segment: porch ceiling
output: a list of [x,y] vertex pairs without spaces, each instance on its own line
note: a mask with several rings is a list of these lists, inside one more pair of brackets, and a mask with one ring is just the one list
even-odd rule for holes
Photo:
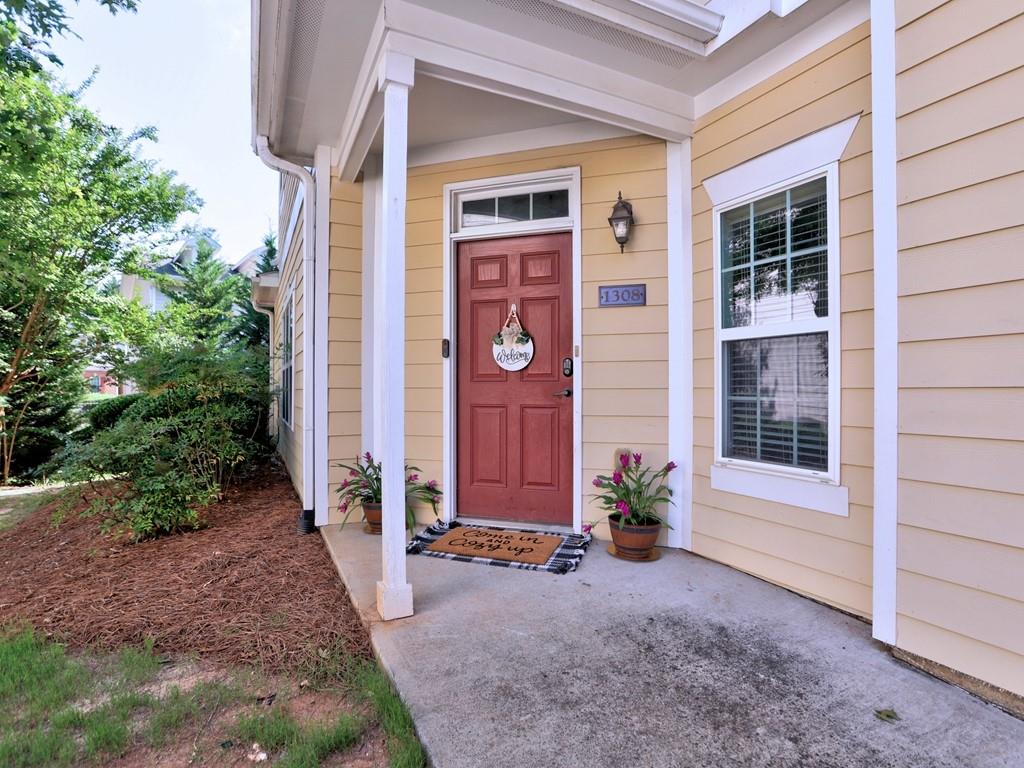
[[[838,8],[845,0],[560,0],[253,0],[253,135],[267,135],[274,153],[308,165],[317,145],[334,146],[336,161],[346,132],[358,130],[373,86],[375,61],[384,47],[413,56],[419,72],[463,87],[420,78],[412,94],[411,147],[575,121],[582,117],[677,140],[691,131],[696,96]],[[509,98],[520,104],[514,112],[507,109]]]
[[[451,142],[578,122],[580,118],[564,112],[459,85],[428,76],[418,78],[416,85],[410,92],[409,117],[409,152],[413,155],[419,150]],[[379,131],[371,147],[371,152],[381,152],[381,139]]]

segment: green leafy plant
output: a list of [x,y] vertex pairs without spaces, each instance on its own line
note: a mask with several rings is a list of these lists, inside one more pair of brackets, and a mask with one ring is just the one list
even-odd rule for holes
[[117,422],[132,405],[144,397],[143,393],[134,393],[115,397],[111,397],[96,401],[88,406],[85,412],[86,418],[93,430],[100,431],[114,426]]
[[202,524],[201,509],[219,498],[238,472],[270,452],[265,428],[269,401],[265,355],[241,348],[222,348],[210,341],[180,352],[153,354],[132,366],[132,378],[147,389],[110,428],[97,433],[90,443],[74,445],[65,452],[62,474],[67,481],[76,482],[110,479],[121,482],[92,484],[96,495],[88,512],[103,517],[105,528],[125,530],[138,539],[195,529]]
[[[342,524],[346,524],[349,517],[357,506],[361,508],[364,503],[382,503],[382,491],[381,463],[374,460],[369,451],[356,458],[354,464],[339,463],[337,466],[348,471],[348,475],[342,482],[338,490],[341,512],[345,513]],[[438,502],[442,494],[437,482],[433,480],[424,482],[419,479],[420,468],[406,464],[405,468],[406,484],[406,525],[410,530],[415,524],[414,501],[429,503],[436,517]]]
[[592,484],[601,491],[594,495],[604,509],[609,512],[608,518],[621,529],[626,525],[651,525],[658,524],[670,527],[658,510],[660,503],[671,503],[672,490],[665,483],[668,474],[678,466],[671,461],[658,471],[642,465],[642,453],[623,452],[618,456],[619,467],[610,475],[597,475]]

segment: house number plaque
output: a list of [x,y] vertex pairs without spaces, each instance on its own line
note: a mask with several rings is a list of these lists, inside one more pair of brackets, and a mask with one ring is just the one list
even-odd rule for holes
[[629,285],[619,285],[599,286],[599,307],[646,306],[646,284],[631,284]]

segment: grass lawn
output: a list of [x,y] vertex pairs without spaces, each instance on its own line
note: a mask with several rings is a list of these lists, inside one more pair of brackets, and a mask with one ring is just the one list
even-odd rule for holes
[[98,519],[55,514],[57,504],[39,499],[0,534],[0,767],[104,765],[132,768],[163,766],[318,766],[422,768],[427,761],[406,708],[372,658],[367,632],[351,604],[319,536],[300,536],[294,531],[299,505],[287,477],[270,468],[208,509],[203,530],[134,544],[102,531]]
[[119,653],[71,652],[31,630],[6,630],[0,637],[0,765],[10,768],[112,763],[120,766],[189,765],[225,766],[255,762],[262,752],[268,765],[294,768],[327,765],[389,765],[398,768],[420,768],[426,759],[413,731],[411,718],[385,675],[373,664],[330,652],[299,681],[296,676],[264,675],[252,670],[186,659],[170,660],[155,653],[151,645],[122,648]]
[[14,494],[8,494],[0,493],[0,531],[8,529],[27,517],[40,507],[53,501],[62,492],[62,488],[41,486],[37,489],[28,490]]

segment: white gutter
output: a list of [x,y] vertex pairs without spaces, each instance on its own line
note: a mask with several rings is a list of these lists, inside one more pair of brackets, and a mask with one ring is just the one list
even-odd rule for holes
[[302,512],[298,523],[300,532],[309,533],[315,531],[315,469],[317,465],[314,451],[316,407],[316,349],[317,343],[314,324],[317,298],[315,262],[316,225],[316,185],[313,175],[304,167],[272,154],[266,135],[257,135],[255,142],[257,154],[267,166],[282,173],[289,173],[297,177],[303,186],[304,197],[303,262],[303,376],[302,453],[303,461],[301,490]]

